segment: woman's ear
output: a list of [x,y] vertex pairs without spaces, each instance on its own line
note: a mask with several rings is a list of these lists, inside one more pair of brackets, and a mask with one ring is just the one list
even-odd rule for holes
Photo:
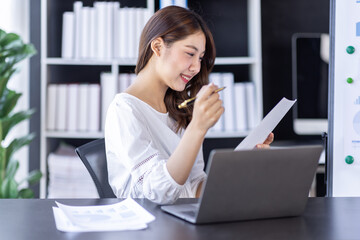
[[164,44],[163,39],[160,37],[159,37],[155,39],[151,42],[151,48],[154,54],[159,57],[160,55],[161,50]]

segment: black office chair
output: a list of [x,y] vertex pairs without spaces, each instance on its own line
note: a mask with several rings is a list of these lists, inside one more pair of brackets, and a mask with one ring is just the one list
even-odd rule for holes
[[108,181],[108,176],[106,156],[105,149],[105,142],[104,137],[90,142],[83,145],[75,149],[76,152],[86,167],[90,175],[94,182],[98,192],[100,198],[116,198],[116,197],[111,188]]

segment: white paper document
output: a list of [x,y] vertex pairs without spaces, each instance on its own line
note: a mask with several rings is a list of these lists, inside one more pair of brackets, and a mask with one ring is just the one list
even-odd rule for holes
[[256,145],[264,142],[270,133],[271,133],[281,120],[294,104],[297,100],[290,100],[283,98],[265,117],[256,128],[252,130],[249,134],[235,149],[235,151],[253,149]]
[[56,226],[58,230],[66,232],[80,232],[103,231],[137,230],[146,228],[148,223],[156,219],[155,217],[133,200],[129,198],[116,204],[96,206],[69,206],[56,202],[59,208],[53,207],[53,211],[55,219]]

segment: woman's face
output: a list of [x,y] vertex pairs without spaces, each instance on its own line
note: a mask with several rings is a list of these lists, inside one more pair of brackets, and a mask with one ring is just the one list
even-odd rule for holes
[[204,33],[199,31],[199,32],[193,34],[182,40],[173,43],[170,47],[166,47],[162,48],[160,55],[160,60],[158,66],[158,73],[162,80],[167,86],[176,91],[182,91],[185,89],[186,83],[190,81],[194,76],[200,72],[201,66],[201,61],[205,53],[205,49],[206,39]]

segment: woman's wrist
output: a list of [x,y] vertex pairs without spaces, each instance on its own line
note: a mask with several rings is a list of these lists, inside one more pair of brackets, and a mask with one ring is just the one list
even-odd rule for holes
[[186,129],[186,131],[188,131],[197,136],[202,137],[200,138],[205,138],[205,136],[207,132],[208,131],[197,126],[192,122],[190,122]]

